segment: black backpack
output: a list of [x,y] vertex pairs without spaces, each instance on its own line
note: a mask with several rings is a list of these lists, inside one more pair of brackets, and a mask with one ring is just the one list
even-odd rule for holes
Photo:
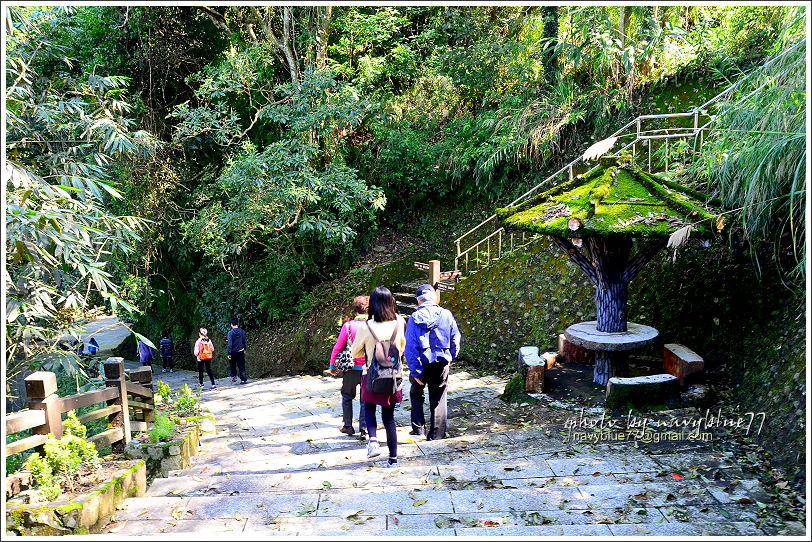
[[375,342],[372,359],[369,364],[366,381],[367,391],[378,394],[394,394],[400,389],[403,379],[402,374],[401,355],[395,343],[396,336],[400,328],[401,321],[399,317],[396,326],[390,339],[382,341],[376,336],[369,325],[369,320],[366,324]]

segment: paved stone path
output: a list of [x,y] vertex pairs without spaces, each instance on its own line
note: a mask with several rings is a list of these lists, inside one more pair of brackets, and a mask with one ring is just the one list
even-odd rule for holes
[[[756,480],[749,480],[726,454],[684,450],[677,454],[647,455],[628,444],[573,446],[544,428],[517,428],[427,442],[409,435],[408,382],[404,391],[404,403],[397,411],[400,468],[383,468],[387,453],[368,461],[364,442],[340,433],[340,380],[324,377],[303,376],[257,380],[240,387],[222,379],[218,390],[203,392],[205,404],[217,416],[218,434],[205,440],[192,468],[153,481],[145,498],[129,498],[105,532],[131,536],[189,533],[261,536],[357,535],[430,536],[505,535],[628,536],[651,535],[764,535],[748,518],[757,518],[757,502],[768,499]],[[469,403],[504,408],[497,398],[505,382],[496,378],[479,378],[458,371],[451,376],[450,392],[459,410]],[[156,377],[175,387],[196,381],[196,374],[185,371],[162,375],[159,368]],[[670,474],[678,469],[685,474],[699,466],[703,475],[679,480]],[[451,419],[451,425],[463,423],[459,417]]]

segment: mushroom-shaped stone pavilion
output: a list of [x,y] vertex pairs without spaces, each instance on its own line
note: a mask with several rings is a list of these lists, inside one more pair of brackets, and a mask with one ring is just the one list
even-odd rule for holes
[[[624,351],[644,346],[658,336],[656,329],[627,322],[628,284],[667,243],[673,233],[677,237],[706,237],[712,234],[717,215],[708,212],[703,205],[709,197],[678,184],[657,178],[633,165],[630,156],[602,157],[595,169],[536,196],[518,206],[497,210],[497,214],[506,230],[519,230],[550,235],[554,241],[596,286],[597,321],[581,323],[570,327],[565,334],[572,341],[596,352],[595,383],[606,384],[610,376],[625,376]],[[635,239],[642,240],[636,253],[632,254]]]

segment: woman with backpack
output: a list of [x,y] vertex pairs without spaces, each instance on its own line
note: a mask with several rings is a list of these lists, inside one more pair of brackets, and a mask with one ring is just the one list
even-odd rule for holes
[[[340,432],[351,436],[355,432],[352,426],[353,413],[352,402],[355,398],[357,389],[361,382],[366,359],[363,355],[353,359],[350,350],[360,328],[365,326],[364,322],[368,319],[369,296],[356,296],[353,301],[353,306],[356,316],[343,324],[330,358],[329,371],[333,376],[342,376],[342,385],[341,389],[343,422]],[[359,415],[359,424],[360,440],[367,440],[364,400],[360,400]]]
[[[397,313],[396,303],[390,291],[384,287],[378,287],[370,295],[368,312],[370,319],[360,326],[353,342],[351,356],[356,357],[365,356],[367,372],[361,379],[361,399],[365,405],[366,424],[369,437],[366,455],[370,458],[380,455],[380,448],[376,436],[377,427],[376,406],[381,406],[381,417],[386,433],[387,446],[389,450],[388,467],[397,467],[397,435],[394,417],[395,405],[402,401],[401,359],[405,348],[405,322]],[[372,392],[373,388],[379,389],[377,393]],[[384,392],[381,388],[387,388]]]
[[217,388],[213,374],[211,365],[214,353],[214,347],[212,342],[208,336],[206,328],[200,328],[199,333],[199,337],[194,346],[194,354],[197,359],[197,365],[199,376],[199,383],[201,388],[203,385],[204,372],[204,367],[210,379],[211,383],[210,391]]

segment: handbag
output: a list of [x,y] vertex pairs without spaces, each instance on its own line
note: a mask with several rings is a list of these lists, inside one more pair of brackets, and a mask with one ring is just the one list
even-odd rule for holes
[[348,337],[346,347],[337,356],[334,365],[337,370],[344,372],[354,369],[355,361],[351,354],[352,344],[352,340],[348,330]]

